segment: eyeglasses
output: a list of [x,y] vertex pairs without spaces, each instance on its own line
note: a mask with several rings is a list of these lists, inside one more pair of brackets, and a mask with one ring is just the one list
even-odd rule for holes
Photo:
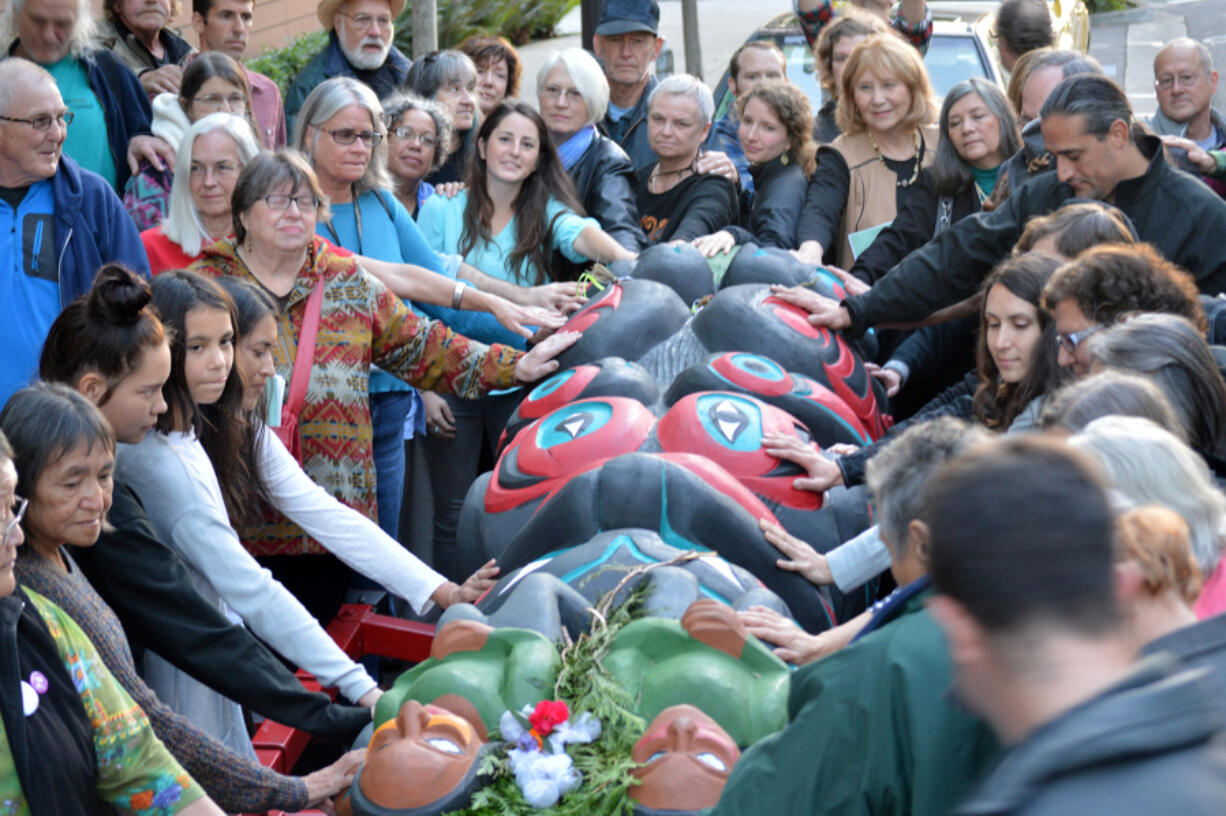
[[314,213],[322,203],[319,198],[312,195],[293,196],[286,194],[270,194],[261,197],[270,210],[279,212],[288,210],[291,204],[296,204],[299,211],[303,213],[309,212]]
[[215,108],[225,107],[227,111],[238,110],[245,110],[247,106],[247,97],[240,93],[234,93],[229,95],[213,94],[199,95],[193,98],[193,102]]
[[4,116],[0,116],[0,120],[17,123],[29,124],[34,130],[41,132],[47,131],[54,123],[63,126],[70,125],[74,118],[74,114],[70,110],[56,115],[45,114],[32,118],[20,118]]
[[568,103],[576,104],[582,102],[583,98],[582,94],[575,88],[565,88],[555,85],[547,85],[540,88],[539,93],[544,97],[555,100],[560,100],[563,96]]
[[1169,90],[1173,88],[1177,81],[1181,87],[1190,87],[1196,84],[1204,75],[1202,72],[1195,74],[1182,74],[1175,76],[1167,76],[1156,80],[1155,85],[1162,90]]
[[433,148],[437,142],[436,137],[430,134],[423,132],[419,133],[407,127],[402,126],[391,130],[390,134],[395,136],[398,140],[413,143],[419,144],[427,148]]
[[1079,345],[1095,333],[1105,328],[1105,324],[1096,324],[1078,332],[1057,335],[1058,346],[1070,354],[1074,354]]
[[351,128],[343,128],[331,130],[320,128],[323,132],[330,134],[334,142],[341,145],[351,145],[359,138],[366,147],[374,147],[382,141],[383,135],[377,132],[368,130],[359,132]]
[[210,172],[216,177],[228,177],[236,175],[240,172],[241,167],[227,162],[220,162],[213,165],[198,164],[194,163],[190,166],[190,176],[198,178],[206,178]]
[[359,30],[366,31],[372,24],[376,24],[380,30],[387,31],[392,29],[393,23],[393,19],[389,16],[380,16],[376,17],[368,14],[363,14],[351,15],[344,12],[337,12],[350,19],[354,26]]
[[5,525],[2,537],[0,537],[0,546],[7,545],[11,535],[24,518],[29,504],[28,500],[16,495],[15,494],[13,508],[11,508],[12,517],[9,522]]

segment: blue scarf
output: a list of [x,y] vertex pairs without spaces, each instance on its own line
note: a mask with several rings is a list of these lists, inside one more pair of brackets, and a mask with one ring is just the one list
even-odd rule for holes
[[594,124],[589,124],[575,133],[558,147],[558,154],[565,168],[568,172],[572,167],[582,156],[595,138],[596,128]]

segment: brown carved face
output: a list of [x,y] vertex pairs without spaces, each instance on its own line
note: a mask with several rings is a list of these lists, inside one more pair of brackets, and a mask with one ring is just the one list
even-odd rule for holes
[[404,704],[395,720],[390,720],[374,732],[369,745],[360,780],[361,791],[370,802],[389,809],[419,808],[443,799],[463,782],[473,765],[485,739],[469,721],[446,709],[411,701]]
[[690,705],[676,705],[663,710],[650,724],[632,751],[633,760],[644,765],[633,772],[640,785],[630,787],[629,796],[649,808],[657,810],[695,811],[714,806],[718,801],[733,766],[739,758],[740,751],[726,731],[700,710]]

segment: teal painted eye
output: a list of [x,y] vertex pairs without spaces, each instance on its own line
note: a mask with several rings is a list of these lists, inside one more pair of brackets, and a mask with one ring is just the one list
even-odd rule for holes
[[533,390],[529,395],[527,399],[530,401],[539,399],[547,396],[553,393],[573,377],[576,373],[576,369],[572,368],[555,375],[547,379]]
[[696,401],[695,408],[699,420],[709,436],[724,447],[741,452],[757,451],[762,445],[762,420],[760,409],[751,401],[731,395],[716,393],[702,396]]
[[738,353],[731,358],[731,363],[737,368],[757,378],[773,382],[782,381],[786,375],[785,371],[775,362],[761,356],[747,353]]
[[608,423],[613,413],[612,405],[604,402],[585,402],[571,405],[557,411],[542,421],[537,431],[537,447],[544,450],[590,435]]

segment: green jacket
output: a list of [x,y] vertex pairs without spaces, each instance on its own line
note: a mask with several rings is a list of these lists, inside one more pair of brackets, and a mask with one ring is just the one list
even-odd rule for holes
[[984,724],[946,702],[945,695],[952,682],[952,670],[942,633],[923,605],[931,590],[919,593],[896,612],[894,620],[832,656],[798,670],[792,680],[789,707],[790,723],[784,730],[751,746],[736,764],[712,816],[758,813],[785,814],[910,814],[914,816],[945,816],[968,791],[995,753],[996,742]]

